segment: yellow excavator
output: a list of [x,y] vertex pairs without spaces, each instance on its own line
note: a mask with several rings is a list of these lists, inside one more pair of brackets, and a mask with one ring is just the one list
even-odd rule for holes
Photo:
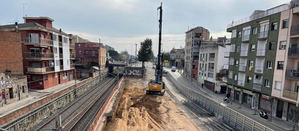
[[157,94],[164,95],[165,91],[165,85],[163,81],[162,82],[163,67],[161,63],[162,58],[161,53],[161,49],[162,31],[162,2],[161,5],[158,9],[160,11],[159,28],[159,42],[158,51],[157,62],[155,70],[155,80],[153,80],[149,81],[148,85],[146,89],[146,94]]

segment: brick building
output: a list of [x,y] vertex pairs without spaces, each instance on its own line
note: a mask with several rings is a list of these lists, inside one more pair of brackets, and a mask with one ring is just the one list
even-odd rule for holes
[[76,64],[76,68],[80,73],[80,77],[82,78],[89,77],[90,71],[91,70],[93,66],[99,67],[100,70],[104,70],[102,69],[105,68],[106,60],[106,50],[103,45],[102,43],[88,42],[84,42],[82,43],[76,43],[75,45],[76,53],[76,57],[78,61]]
[[1,34],[0,37],[1,41],[0,50],[0,55],[4,55],[6,58],[0,57],[1,64],[0,71],[2,72],[6,70],[11,71],[12,75],[17,74],[23,74],[27,76],[28,84],[29,88],[38,89],[43,89],[47,88],[73,80],[73,75],[74,71],[73,62],[75,56],[71,55],[74,49],[71,45],[70,47],[71,40],[67,34],[53,27],[52,26],[53,19],[46,17],[24,17],[25,22],[20,24],[4,25],[0,26],[0,30]]

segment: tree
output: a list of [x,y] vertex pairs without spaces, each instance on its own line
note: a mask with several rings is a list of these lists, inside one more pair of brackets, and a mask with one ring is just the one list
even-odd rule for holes
[[138,52],[138,60],[141,61],[142,61],[142,66],[144,69],[144,62],[149,61],[153,58],[152,45],[152,40],[147,38],[148,39],[146,39],[142,42],[141,43],[141,47],[139,51]]
[[119,60],[120,58],[119,57],[119,53],[118,52],[113,50],[109,50],[108,52],[110,57],[115,60]]

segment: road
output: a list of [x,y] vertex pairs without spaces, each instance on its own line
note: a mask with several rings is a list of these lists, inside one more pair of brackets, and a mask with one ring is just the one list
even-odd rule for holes
[[223,101],[224,95],[222,94],[217,94],[205,88],[201,88],[201,86],[200,85],[196,85],[188,80],[179,73],[177,72],[171,72],[170,69],[164,68],[175,80],[175,84],[180,87],[184,88],[188,88],[193,90],[201,94],[210,99],[214,100],[215,102],[220,103],[223,107],[227,107],[251,119],[256,121],[256,122],[266,126],[276,131],[277,129],[278,131],[285,130],[292,130],[292,125],[291,125],[288,123],[281,120],[275,119],[265,119],[259,117],[255,111],[245,107],[242,107],[240,104],[236,103],[229,103],[229,104]]
[[167,88],[167,92],[171,97],[184,111],[189,117],[200,129],[205,130],[212,131],[216,130],[227,131],[229,131],[233,129],[231,128],[220,121],[212,114],[207,111],[182,94],[176,89],[182,87],[179,87],[173,83],[168,79],[164,77],[163,81],[165,82]]

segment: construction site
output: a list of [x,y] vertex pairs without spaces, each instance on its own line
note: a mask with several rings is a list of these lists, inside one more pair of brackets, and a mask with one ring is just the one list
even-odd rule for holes
[[124,82],[122,95],[120,97],[119,102],[117,102],[116,108],[113,112],[111,117],[109,117],[105,126],[104,130],[113,131],[123,130],[127,131],[152,130],[158,131],[159,130],[200,130],[184,113],[179,107],[178,108],[167,93],[163,96],[157,95],[146,95],[146,91],[147,81],[154,78],[154,70],[148,67],[144,78],[127,78]]

